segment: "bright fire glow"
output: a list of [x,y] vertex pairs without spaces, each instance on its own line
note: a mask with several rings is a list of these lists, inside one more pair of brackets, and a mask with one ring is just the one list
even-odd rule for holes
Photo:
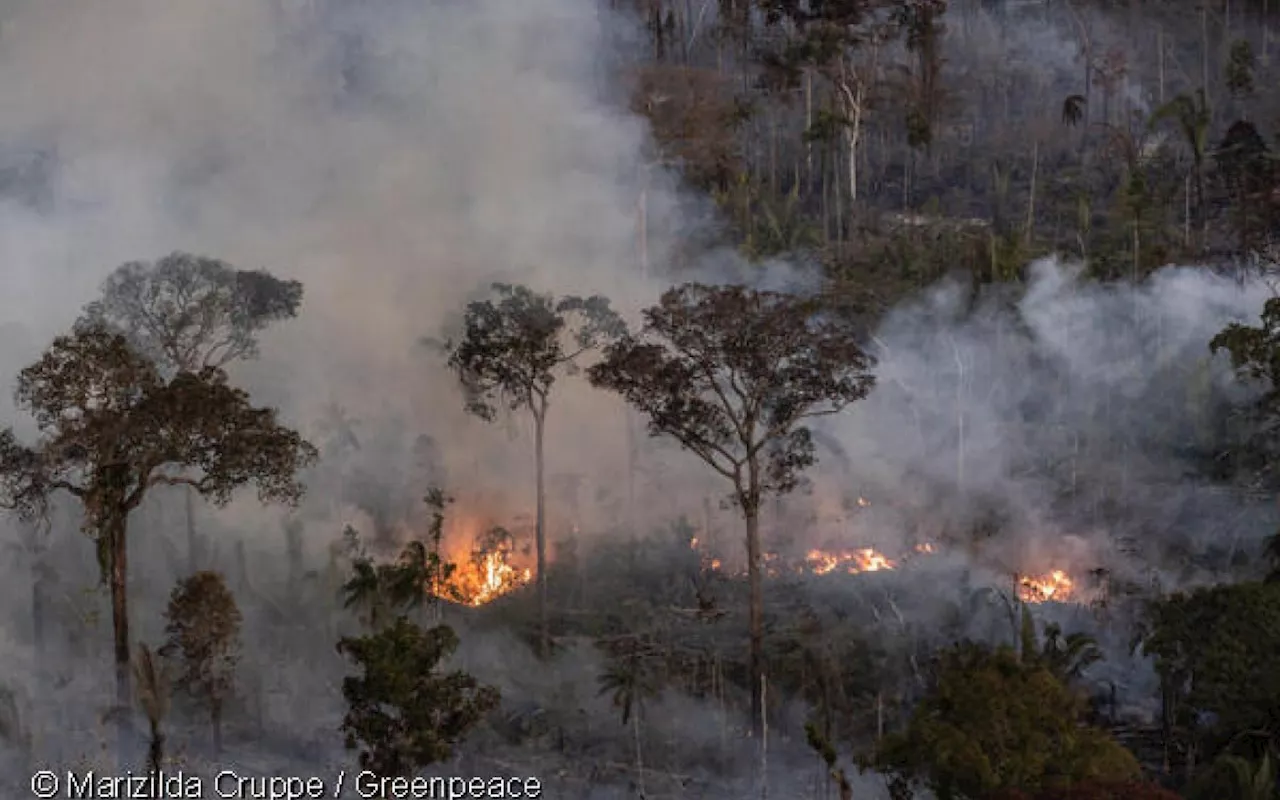
[[481,533],[489,527],[481,520],[463,515],[456,515],[448,520],[444,538],[445,560],[454,566],[446,586],[439,594],[450,599],[472,606],[482,606],[528,584],[532,578],[532,569],[519,567],[514,563],[515,545],[511,537]]
[[1018,583],[1018,593],[1021,601],[1031,603],[1041,603],[1050,601],[1063,602],[1071,599],[1074,585],[1072,580],[1063,570],[1054,570],[1047,574],[1039,576],[1020,576]]
[[532,571],[528,568],[520,570],[507,562],[508,553],[502,551],[484,553],[478,553],[470,560],[457,564],[449,582],[450,591],[470,606],[482,606],[525,585],[532,579]]
[[894,569],[897,563],[872,548],[863,548],[851,551],[831,552],[811,549],[806,556],[806,562],[812,572],[819,575],[841,570],[852,574]]

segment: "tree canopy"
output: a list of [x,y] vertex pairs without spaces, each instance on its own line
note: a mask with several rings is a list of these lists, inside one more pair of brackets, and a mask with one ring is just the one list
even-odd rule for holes
[[471,302],[465,310],[463,331],[458,339],[445,342],[450,366],[458,375],[467,394],[468,410],[487,421],[493,420],[499,407],[543,413],[558,369],[572,366],[575,359],[607,338],[621,332],[621,321],[605,298],[598,296],[583,298],[571,296],[557,299],[522,286],[492,284],[492,298]]
[[[626,335],[606,348],[604,360],[588,369],[592,384],[615,391],[647,416],[652,435],[670,435],[723,476],[735,483],[735,499],[744,506],[756,506],[764,493],[791,491],[803,470],[816,462],[815,449],[805,420],[834,414],[866,395],[875,381],[868,371],[874,360],[861,349],[857,327],[848,319],[827,311],[819,299],[737,286],[713,286],[691,283],[665,291],[657,305],[643,311],[644,327],[639,333]],[[763,467],[754,486],[747,480],[753,461]]]
[[[253,407],[247,393],[228,384],[225,372],[210,366],[197,373],[183,372],[166,381],[151,360],[137,352],[123,335],[104,328],[83,327],[72,335],[58,337],[40,359],[20,372],[16,395],[19,405],[32,413],[42,437],[34,447],[21,445],[10,430],[0,434],[0,469],[8,502],[27,513],[39,511],[52,492],[64,489],[84,502],[89,529],[96,533],[105,516],[134,509],[150,487],[160,484],[187,484],[216,502],[226,502],[237,488],[253,482],[263,500],[296,501],[303,489],[295,473],[315,458],[315,449],[298,434],[278,423],[275,409]],[[176,474],[179,469],[194,469],[195,475]]]
[[108,327],[125,335],[134,347],[158,363],[164,370],[197,372],[204,367],[223,367],[233,360],[250,359],[258,356],[258,335],[272,323],[296,316],[304,292],[300,282],[281,280],[262,270],[243,270],[217,259],[176,251],[153,262],[135,261],[122,264],[104,282],[99,299],[87,304],[79,324],[87,327]]

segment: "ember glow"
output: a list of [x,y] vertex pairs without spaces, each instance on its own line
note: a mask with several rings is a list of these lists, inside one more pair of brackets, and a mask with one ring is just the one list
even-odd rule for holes
[[1034,603],[1040,603],[1052,601],[1059,602],[1071,600],[1074,584],[1072,580],[1063,570],[1054,570],[1044,575],[1036,576],[1020,576],[1018,580],[1018,595],[1023,602]]

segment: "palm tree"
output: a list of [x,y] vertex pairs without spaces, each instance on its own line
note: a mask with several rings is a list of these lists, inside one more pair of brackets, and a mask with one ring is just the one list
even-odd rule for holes
[[1211,769],[1193,788],[1190,796],[1194,798],[1215,798],[1229,797],[1233,800],[1273,800],[1276,796],[1277,772],[1275,763],[1268,752],[1257,762],[1239,755],[1231,754],[1218,756]]
[[633,641],[625,654],[612,658],[598,680],[601,694],[612,693],[613,704],[621,711],[621,722],[625,725],[640,713],[645,699],[655,696],[658,692],[658,683],[645,656],[643,644],[637,639]]
[[1078,632],[1063,636],[1061,628],[1055,623],[1050,623],[1045,626],[1043,634],[1043,642],[1040,652],[1041,663],[1062,681],[1069,682],[1078,679],[1089,666],[1103,659],[1103,653],[1092,636]]

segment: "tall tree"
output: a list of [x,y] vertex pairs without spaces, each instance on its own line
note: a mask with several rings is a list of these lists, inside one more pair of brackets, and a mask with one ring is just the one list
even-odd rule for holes
[[817,299],[733,286],[712,286],[690,283],[666,291],[657,305],[644,311],[642,331],[625,335],[605,349],[604,361],[588,369],[592,385],[617,392],[648,418],[650,434],[670,436],[729,481],[745,523],[750,593],[750,676],[752,684],[752,723],[757,735],[763,731],[763,558],[759,527],[760,506],[766,493],[787,493],[797,485],[803,471],[817,461],[807,419],[836,413],[865,396],[872,386],[871,357],[860,348],[855,327],[845,316],[832,313]]
[[[300,282],[281,280],[262,270],[243,270],[213,258],[176,251],[153,262],[135,261],[122,264],[102,283],[100,298],[86,305],[77,324],[81,327],[105,327],[124,334],[138,352],[152,359],[166,378],[180,372],[198,373],[203,367],[224,367],[234,361],[257,358],[259,352],[258,335],[273,323],[296,316],[304,290]],[[185,495],[189,572],[198,570],[198,543],[194,520],[194,492],[187,488]]]
[[557,299],[522,286],[492,284],[492,298],[469,303],[465,313],[461,338],[445,343],[449,366],[458,375],[467,398],[467,410],[482,419],[492,422],[500,406],[512,411],[528,411],[534,423],[536,475],[536,539],[540,653],[547,655],[550,643],[547,597],[544,464],[544,432],[552,387],[560,373],[574,373],[578,358],[623,330],[623,323],[603,296],[584,298],[569,296]]
[[220,574],[210,571],[201,571],[181,581],[172,592],[166,612],[166,642],[160,651],[161,655],[175,660],[180,666],[175,685],[187,692],[208,710],[212,733],[214,757],[218,757],[222,749],[222,714],[225,702],[233,688],[234,677],[240,654],[240,627],[243,619],[235,600]]
[[246,392],[228,385],[224,372],[212,366],[197,373],[181,372],[166,381],[152,360],[137,352],[123,335],[100,327],[83,326],[73,334],[58,337],[40,359],[20,372],[16,394],[18,405],[33,415],[41,436],[33,446],[21,443],[9,429],[0,434],[0,503],[29,519],[42,517],[52,496],[63,491],[78,499],[84,511],[84,531],[95,541],[103,579],[111,588],[118,705],[130,709],[130,644],[127,597],[127,534],[129,517],[155,485],[186,485],[218,504],[228,502],[236,488],[255,483],[260,499],[296,502],[303,490],[295,474],[315,458],[315,449],[295,432],[278,423],[275,410],[253,407]]

